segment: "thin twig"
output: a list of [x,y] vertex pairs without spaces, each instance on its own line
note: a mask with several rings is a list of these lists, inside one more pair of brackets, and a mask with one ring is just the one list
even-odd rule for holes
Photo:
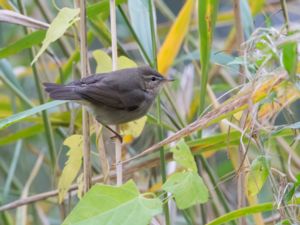
[[[83,143],[83,165],[84,185],[83,192],[86,193],[89,189],[91,185],[91,173],[90,154],[89,123],[89,115],[87,111],[86,111],[84,107],[82,107],[82,121]],[[81,0],[80,3],[80,39],[81,61],[81,76],[82,78],[87,76],[88,74],[88,57],[87,53],[86,28],[86,0]]]

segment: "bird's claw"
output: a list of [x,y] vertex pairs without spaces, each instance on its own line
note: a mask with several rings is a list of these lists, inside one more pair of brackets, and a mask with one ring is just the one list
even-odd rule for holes
[[123,143],[123,137],[121,135],[117,134],[111,137],[112,142],[113,141],[116,141],[118,139],[121,144]]

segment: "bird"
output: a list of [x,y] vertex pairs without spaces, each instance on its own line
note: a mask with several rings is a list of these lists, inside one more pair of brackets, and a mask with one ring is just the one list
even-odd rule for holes
[[111,72],[97,74],[88,76],[78,80],[76,80],[64,85],[53,83],[43,83],[46,92],[49,94],[50,98],[57,100],[69,100],[74,101],[86,107],[89,112],[93,115],[97,121],[109,129],[120,138],[118,134],[109,127],[109,125],[116,125],[126,123],[140,118],[147,113],[164,83],[169,81],[173,81],[173,79],[168,79],[155,70],[148,66],[139,66],[141,67],[130,68],[118,70]]

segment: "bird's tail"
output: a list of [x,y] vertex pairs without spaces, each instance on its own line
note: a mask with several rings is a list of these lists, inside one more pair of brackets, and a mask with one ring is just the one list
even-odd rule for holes
[[49,95],[52,99],[61,100],[80,100],[80,96],[77,95],[75,91],[75,87],[62,85],[57,84],[53,83],[43,83],[46,92],[50,94]]

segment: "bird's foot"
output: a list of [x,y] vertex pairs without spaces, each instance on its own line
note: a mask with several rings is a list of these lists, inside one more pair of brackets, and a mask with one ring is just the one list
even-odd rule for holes
[[115,134],[115,135],[111,137],[110,137],[112,141],[120,140],[118,141],[121,143],[123,143],[123,138],[120,134],[116,133]]
[[114,135],[115,136],[111,137],[111,140],[115,140],[118,139],[122,145],[123,141],[123,137],[117,132],[108,126],[106,125],[104,125],[107,129],[111,131]]

